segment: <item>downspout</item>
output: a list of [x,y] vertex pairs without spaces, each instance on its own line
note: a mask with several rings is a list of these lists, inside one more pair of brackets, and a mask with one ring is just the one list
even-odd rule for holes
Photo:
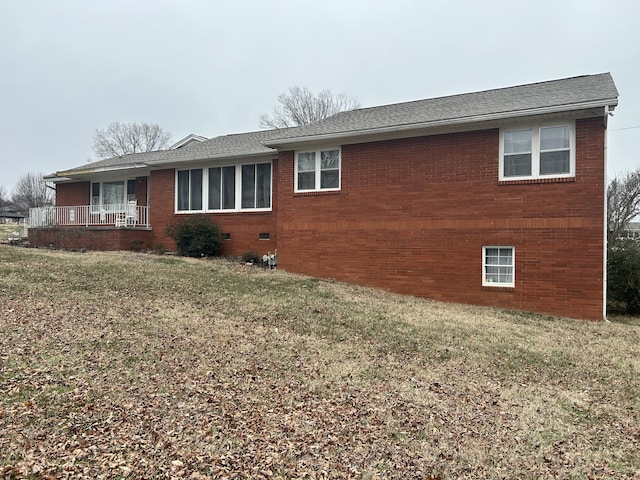
[[605,130],[604,135],[604,170],[605,174],[604,189],[604,224],[603,233],[604,237],[603,268],[603,320],[608,323],[612,323],[607,319],[607,288],[608,280],[607,276],[608,252],[608,205],[607,196],[608,186],[607,169],[608,131],[607,127],[608,121],[608,117],[614,115],[612,109],[610,111],[609,106],[604,106],[604,126]]

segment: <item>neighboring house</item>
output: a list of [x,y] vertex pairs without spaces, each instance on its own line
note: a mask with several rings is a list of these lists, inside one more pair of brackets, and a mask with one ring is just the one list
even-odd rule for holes
[[[225,235],[223,255],[278,251],[278,265],[285,270],[442,300],[494,306],[594,320],[603,318],[605,301],[605,141],[608,115],[617,105],[618,92],[610,75],[606,73],[344,112],[307,126],[218,137],[173,150],[108,159],[48,176],[57,186],[56,209],[47,217],[56,228],[31,228],[29,234],[31,243],[106,249],[127,249],[134,240],[151,248],[161,244],[172,247],[165,228],[191,214],[205,213],[216,221]],[[117,229],[114,215],[122,215],[133,200],[137,212],[135,220]],[[83,211],[81,222],[69,222],[68,210]]]
[[10,207],[3,207],[0,211],[0,224],[19,224],[22,220],[28,216],[22,214],[18,212],[14,209]]
[[169,147],[169,150],[176,149],[202,142],[208,139],[205,137],[193,134],[190,134]]
[[632,240],[640,242],[640,222],[630,222],[626,229],[622,233],[622,238],[628,240]]

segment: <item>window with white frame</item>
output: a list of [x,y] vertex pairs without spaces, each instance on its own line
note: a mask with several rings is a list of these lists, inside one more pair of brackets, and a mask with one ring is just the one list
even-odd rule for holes
[[549,178],[570,177],[575,175],[575,133],[573,123],[564,124],[540,125],[523,128],[501,130],[500,139],[500,180]]
[[216,167],[208,169],[208,210],[235,210],[235,198],[236,166],[227,166],[225,167]]
[[482,285],[486,286],[515,287],[515,250],[513,246],[485,246],[482,251],[483,259],[482,271],[483,271]]
[[210,212],[225,212],[251,210],[269,210],[271,206],[271,163],[243,164],[184,170],[177,170],[176,175],[176,211],[181,212],[205,211]]
[[182,211],[202,211],[203,169],[199,168],[200,169],[180,170],[177,173],[177,210]]
[[241,166],[241,171],[242,178],[241,203],[241,209],[266,208],[270,208],[271,186],[271,164],[250,164]]
[[340,190],[340,170],[341,166],[340,149],[324,149],[315,151],[297,152],[295,160],[295,192],[331,190]]

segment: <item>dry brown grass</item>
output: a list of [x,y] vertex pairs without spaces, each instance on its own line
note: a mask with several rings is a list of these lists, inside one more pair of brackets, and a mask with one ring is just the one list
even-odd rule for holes
[[23,227],[19,225],[13,224],[0,224],[0,243],[7,243],[9,238],[13,238],[15,232],[18,232],[21,236],[23,231]]
[[61,253],[0,246],[0,291],[3,301],[0,323],[0,476],[14,478],[635,478],[640,476],[640,326],[583,322],[485,308],[446,304],[228,263],[128,253]]

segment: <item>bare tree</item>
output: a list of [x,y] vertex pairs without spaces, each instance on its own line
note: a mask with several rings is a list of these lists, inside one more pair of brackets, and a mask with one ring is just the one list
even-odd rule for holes
[[97,129],[95,134],[94,141],[93,150],[97,157],[102,158],[114,157],[132,153],[146,152],[163,149],[168,146],[172,136],[156,124],[138,123],[126,123],[114,122],[105,129]]
[[260,128],[271,129],[277,129],[305,125],[328,117],[342,111],[352,110],[360,107],[358,101],[343,94],[332,94],[330,90],[323,90],[315,96],[309,89],[295,86],[289,88],[288,92],[278,96],[278,104],[273,110],[271,115],[265,114],[261,115],[259,121]]
[[14,188],[12,195],[12,202],[15,206],[17,210],[24,213],[28,213],[29,208],[33,208],[47,206],[53,204],[53,190],[47,186],[42,173],[29,173],[20,178]]
[[10,202],[7,195],[5,188],[1,185],[0,186],[0,208],[3,208],[8,206]]
[[620,238],[623,232],[628,226],[630,222],[640,215],[640,169],[632,172],[628,172],[611,180],[608,186],[607,193],[607,219],[609,238],[610,245]]

